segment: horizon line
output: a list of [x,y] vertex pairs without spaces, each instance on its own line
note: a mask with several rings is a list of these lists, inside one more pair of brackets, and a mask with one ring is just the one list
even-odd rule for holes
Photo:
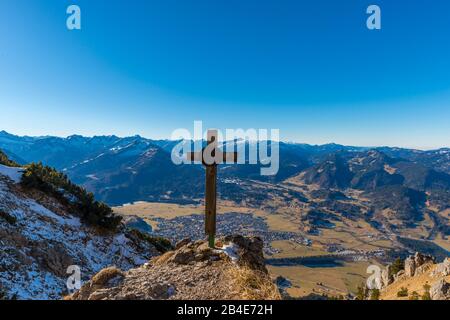
[[[1,130],[0,134],[5,134],[21,138],[51,138],[68,139],[72,137],[92,138],[109,137],[115,137],[121,139],[137,137],[152,141],[180,141],[184,139],[174,140],[167,138],[154,138],[143,136],[140,134],[121,136],[114,134],[88,135],[77,134],[73,134],[65,136],[61,135],[25,135],[20,135],[9,132],[5,130]],[[315,144],[304,142],[283,140],[279,140],[278,142],[287,144],[291,144],[313,146],[321,146],[334,145],[346,147],[360,148],[375,149],[382,148],[401,149],[406,150],[427,152],[432,151],[437,151],[445,149],[450,149],[449,145],[436,148],[425,149],[425,148],[404,147],[384,145],[375,146],[363,145],[354,145],[342,144],[334,142],[330,142],[321,144]],[[271,140],[255,140],[258,141],[273,141]],[[198,141],[192,139],[190,141]]]

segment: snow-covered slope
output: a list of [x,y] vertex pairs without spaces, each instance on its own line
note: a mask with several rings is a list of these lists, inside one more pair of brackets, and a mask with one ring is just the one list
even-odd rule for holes
[[8,167],[1,164],[0,165],[0,175],[2,175],[8,178],[14,182],[16,183],[20,182],[20,181],[22,174],[23,169],[20,168]]
[[86,280],[101,269],[110,266],[115,266],[126,270],[141,265],[153,256],[160,254],[151,244],[139,240],[123,228],[116,234],[105,234],[83,224],[78,217],[71,214],[59,203],[54,199],[38,192],[32,194],[25,191],[17,184],[20,180],[21,169],[0,166],[0,298],[35,299],[59,299],[68,292],[66,284],[69,276],[67,268],[74,265],[80,267],[82,280]]

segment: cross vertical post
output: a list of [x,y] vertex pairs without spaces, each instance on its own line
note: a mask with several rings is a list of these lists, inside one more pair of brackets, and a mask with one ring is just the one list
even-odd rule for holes
[[237,152],[225,153],[218,149],[217,143],[218,139],[218,130],[208,130],[207,139],[207,146],[200,152],[188,153],[187,158],[191,161],[201,161],[206,168],[205,191],[205,232],[208,236],[209,247],[214,249],[215,243],[216,227],[217,191],[217,168],[218,164],[226,162],[229,163],[237,163]]
[[[217,190],[216,186],[217,180],[217,165],[218,164],[214,163],[210,165],[206,165],[205,195],[205,232],[208,236],[209,245],[212,249],[215,243],[216,225],[216,213],[217,205],[216,207]],[[208,133],[208,145],[215,143],[214,137]],[[215,153],[215,150],[211,151]]]

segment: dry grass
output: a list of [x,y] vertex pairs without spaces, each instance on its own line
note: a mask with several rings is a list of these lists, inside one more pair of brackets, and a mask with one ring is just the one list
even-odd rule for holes
[[277,286],[274,284],[269,275],[260,271],[256,271],[248,267],[244,266],[238,267],[234,266],[228,269],[228,276],[232,279],[233,287],[236,288],[237,297],[243,300],[280,300],[281,296]]
[[122,277],[124,276],[124,273],[119,269],[115,267],[110,267],[102,270],[98,273],[92,278],[92,285],[96,285],[101,286],[105,285],[108,281],[119,276]]
[[151,260],[151,263],[155,265],[161,265],[167,262],[175,253],[175,251],[170,251],[163,254],[164,255],[158,256],[156,257]]

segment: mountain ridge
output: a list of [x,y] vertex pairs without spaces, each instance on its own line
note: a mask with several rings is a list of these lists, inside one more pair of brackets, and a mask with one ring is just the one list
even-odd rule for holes
[[[446,170],[449,153],[447,148],[433,152],[383,147],[375,149],[348,147],[335,144],[316,146],[301,144],[289,144],[280,142],[280,170],[275,177],[264,177],[259,175],[260,165],[247,164],[219,166],[219,181],[218,190],[220,198],[255,207],[274,206],[270,202],[279,201],[307,207],[334,212],[350,217],[359,217],[372,223],[376,220],[389,229],[400,226],[406,228],[419,225],[423,216],[441,224],[434,229],[444,234],[448,234],[448,218],[444,215],[450,201],[450,175]],[[62,170],[76,183],[80,184],[101,200],[116,206],[139,201],[199,204],[204,196],[204,169],[198,165],[174,165],[169,152],[176,141],[153,141],[137,136],[122,138],[111,136],[87,138],[77,135],[65,139],[50,137],[37,140],[37,145],[29,144],[32,139],[3,134],[14,142],[9,144],[0,136],[0,148],[24,152],[35,161],[52,163],[59,162],[57,169]],[[304,188],[315,187],[343,192],[348,200],[324,199],[315,204],[306,198]],[[307,221],[320,222],[320,226],[333,226],[324,219],[313,219]],[[350,195],[348,191],[361,194],[356,198]],[[38,158],[40,153],[44,153],[43,159]],[[72,163],[66,162],[69,157]]]

